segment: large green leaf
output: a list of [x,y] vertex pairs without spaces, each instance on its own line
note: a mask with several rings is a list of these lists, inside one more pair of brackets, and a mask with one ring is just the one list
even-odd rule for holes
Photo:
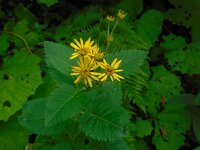
[[172,149],[177,149],[182,145],[184,144],[184,139],[186,138],[182,135],[189,129],[191,124],[190,114],[187,110],[186,107],[187,105],[181,100],[184,100],[184,96],[179,96],[169,100],[169,101],[166,106],[164,110],[164,111],[159,114],[156,122],[155,133],[153,137],[153,141],[151,142],[156,145],[157,149],[167,150]]
[[92,97],[86,101],[85,106],[84,105],[85,110],[80,118],[80,127],[84,133],[94,139],[95,139],[103,141],[112,141],[120,138],[124,136],[126,132],[128,122],[128,118],[127,115],[122,107],[114,103],[108,99],[102,99],[98,97]]
[[5,59],[4,63],[2,68],[0,68],[0,105],[0,120],[5,120],[5,121],[18,110],[21,109],[21,105],[25,102],[30,95],[34,94],[35,90],[42,82],[38,65],[40,59],[36,56],[34,54],[28,55],[21,51],[22,52],[16,52],[16,54]]
[[105,58],[107,59],[109,63],[113,63],[111,62],[116,58],[118,58],[118,60],[122,60],[120,67],[122,70],[123,68],[123,72],[118,73],[126,77],[128,77],[128,75],[134,74],[144,62],[144,61],[146,58],[148,53],[146,51],[138,50],[122,50],[122,51],[114,53],[115,54],[110,54]]
[[180,80],[176,75],[165,69],[165,67],[161,65],[162,66],[157,66],[153,68],[153,76],[149,83],[147,92],[144,95],[144,102],[147,107],[148,107],[148,111],[153,115],[156,115],[157,111],[158,108],[159,110],[159,106],[162,105],[164,106],[166,103],[171,97],[179,95],[181,90],[181,84]]
[[67,47],[63,45],[54,43],[52,42],[44,42],[44,46],[46,55],[46,62],[49,68],[53,68],[58,70],[59,71],[64,74],[70,74],[71,70],[71,66],[74,61],[69,59],[71,56],[73,52],[72,48]]
[[18,119],[17,115],[16,115],[12,117],[6,122],[0,121],[0,142],[0,149],[3,150],[14,150],[12,149],[21,150],[25,148],[25,147],[28,143],[29,132],[19,125]]
[[81,103],[83,99],[84,101],[85,95],[84,97],[85,93],[80,91],[79,89],[75,89],[72,85],[68,85],[68,83],[66,86],[57,88],[50,96],[46,106],[45,117],[45,124],[48,126],[50,126],[57,123],[62,122],[72,117],[81,111]]
[[199,31],[200,33],[199,23],[200,23],[199,19],[200,15],[200,1],[198,0],[189,0],[191,1],[185,0],[169,0],[169,1],[174,7],[168,10],[167,17],[167,18],[175,24],[181,25],[187,27],[187,28],[191,28],[191,33],[193,41],[200,40]]
[[137,36],[136,35],[134,40],[133,38],[134,41],[142,43],[143,47],[143,49],[145,49],[147,50],[153,46],[155,41],[156,41],[158,36],[160,33],[162,28],[162,24],[164,19],[164,15],[160,12],[156,10],[150,10],[145,13],[144,14],[140,19],[136,21],[135,26],[135,33]]
[[65,128],[65,124],[57,124],[53,126],[49,127],[46,127],[45,124],[45,109],[47,101],[48,100],[44,98],[42,99],[35,99],[24,104],[22,111],[22,114],[19,119],[20,120],[20,124],[34,133],[36,133],[42,135],[51,135],[56,134],[62,132]]

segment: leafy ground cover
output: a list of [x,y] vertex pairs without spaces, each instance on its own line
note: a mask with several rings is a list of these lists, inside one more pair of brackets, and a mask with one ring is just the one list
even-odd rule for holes
[[200,12],[200,0],[118,0],[102,1],[80,0],[75,1],[69,0],[0,0],[0,137],[0,150],[85,150],[139,150],[177,150],[200,149],[200,47],[200,28],[199,24]]

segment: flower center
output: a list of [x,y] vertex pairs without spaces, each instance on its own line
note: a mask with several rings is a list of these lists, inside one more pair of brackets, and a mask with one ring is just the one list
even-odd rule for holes
[[87,47],[82,47],[79,52],[80,55],[83,56],[87,55],[87,54],[89,50]]
[[90,73],[90,70],[86,68],[86,69],[81,70],[81,75],[83,78],[87,78]]
[[115,70],[114,68],[109,65],[108,64],[106,70],[107,74],[111,75],[114,74]]

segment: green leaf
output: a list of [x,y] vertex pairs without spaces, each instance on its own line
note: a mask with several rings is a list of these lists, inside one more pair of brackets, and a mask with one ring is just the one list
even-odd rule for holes
[[169,35],[163,37],[164,41],[165,42],[163,42],[159,45],[167,50],[176,50],[185,46],[186,44],[186,42],[184,38],[180,36],[177,36],[173,34],[169,34]]
[[57,1],[59,0],[37,0],[38,4],[39,3],[45,4],[49,7],[59,2]]
[[186,138],[182,135],[190,128],[191,123],[190,114],[185,107],[188,106],[181,101],[179,101],[185,97],[180,96],[169,100],[169,101],[164,110],[164,111],[159,114],[157,120],[156,124],[155,133],[153,137],[153,144],[155,144],[158,150],[159,149],[166,150],[173,149],[177,149],[182,145],[184,144],[184,139]]
[[182,73],[195,74],[199,74],[200,72],[199,65],[200,67],[200,58],[199,60],[200,54],[200,41],[198,41],[187,45],[184,47],[180,47],[178,50],[176,49],[172,51],[167,52],[165,56],[167,59],[169,64],[172,68],[172,70],[177,71],[181,71]]
[[123,2],[122,0],[118,6],[119,9],[126,11],[131,18],[131,19],[134,18],[134,19],[140,14],[143,9],[143,1],[141,0],[123,0]]
[[200,37],[198,33],[200,32],[199,24],[200,24],[199,18],[200,16],[200,1],[198,0],[189,0],[191,1],[183,0],[169,0],[169,1],[174,7],[168,10],[166,17],[171,21],[172,21],[172,23],[184,26],[188,28],[191,28],[191,32],[192,38],[193,41],[200,40]]
[[[88,95],[88,99],[90,99],[92,97],[98,97],[100,99],[106,99],[110,101],[119,105],[121,105],[123,96],[122,94],[121,85],[119,82],[113,82],[109,81],[111,82],[107,82],[103,84],[99,87],[96,87],[90,90]],[[111,93],[113,94],[110,94]]]
[[[150,81],[149,83],[147,92],[144,95],[144,102],[147,106],[148,107],[148,111],[153,115],[156,115],[157,111],[157,108],[158,110],[161,103],[163,106],[171,97],[179,95],[181,90],[181,84],[180,80],[176,75],[165,69],[165,67],[161,65],[153,68],[153,77]],[[162,100],[163,100],[163,104],[162,104]]]
[[29,132],[19,125],[17,117],[16,115],[12,117],[6,122],[0,121],[0,142],[0,149],[3,150],[12,150],[13,148],[17,150],[24,149],[24,148],[28,143]]
[[70,48],[60,44],[58,44],[51,42],[44,42],[44,46],[46,55],[46,62],[49,68],[54,68],[58,70],[60,72],[64,74],[70,74],[71,70],[71,67],[74,61],[69,59],[71,56],[73,52],[73,49]]
[[147,50],[152,47],[157,39],[157,38],[160,33],[162,28],[162,24],[164,19],[164,15],[160,12],[156,10],[150,10],[143,14],[143,15],[140,19],[136,21],[135,26],[135,32],[137,36],[135,36],[137,37],[133,40],[140,41],[144,47],[142,48]]
[[71,147],[70,143],[60,143],[58,144],[54,144],[56,145],[50,144],[33,144],[32,146],[32,150],[69,150],[73,148]]
[[146,120],[142,120],[141,118],[137,118],[136,122],[132,125],[131,126],[131,131],[129,132],[133,133],[131,134],[140,138],[143,138],[145,136],[151,135],[151,133],[153,128],[150,121]]
[[108,61],[108,63],[112,63],[112,61],[116,58],[118,58],[118,60],[122,60],[122,61],[119,68],[124,70],[122,71],[124,72],[120,72],[119,74],[125,77],[128,77],[128,75],[131,75],[135,73],[144,62],[144,61],[146,58],[148,53],[146,51],[138,50],[122,50],[122,51],[107,55],[106,58]]
[[50,126],[57,123],[62,122],[72,117],[81,111],[81,101],[84,100],[85,96],[84,96],[85,94],[78,89],[75,89],[72,85],[68,85],[68,84],[64,87],[60,87],[55,90],[50,96],[46,106],[45,117],[45,122],[46,126]]
[[200,150],[200,146],[194,149],[195,150]]
[[57,124],[53,126],[49,127],[46,127],[45,124],[45,109],[47,101],[48,100],[44,98],[42,99],[35,99],[24,104],[22,111],[22,114],[19,119],[21,125],[26,128],[30,130],[31,132],[42,135],[52,135],[60,133],[65,129],[65,124]]
[[42,82],[42,81],[38,64],[40,60],[38,57],[33,54],[29,55],[25,54],[24,52],[20,51],[21,52],[16,52],[14,56],[11,56],[6,58],[0,71],[0,113],[0,120],[8,120],[8,118],[21,108],[22,105],[27,99],[30,95],[34,94],[35,90]]
[[15,8],[14,10],[15,14],[19,21],[20,20],[27,20],[30,24],[33,23],[37,22],[37,18],[25,7],[24,6],[22,3],[19,3]]
[[122,107],[106,99],[102,99],[98,97],[92,97],[86,101],[85,106],[85,111],[81,117],[80,118],[80,127],[84,133],[94,139],[96,139],[102,141],[112,141],[120,138],[124,136],[126,132],[127,128],[128,120],[127,114],[125,112]]
[[0,55],[5,55],[6,53],[6,51],[9,46],[8,39],[7,41],[7,36],[3,34],[0,36],[0,45],[1,43],[0,50]]

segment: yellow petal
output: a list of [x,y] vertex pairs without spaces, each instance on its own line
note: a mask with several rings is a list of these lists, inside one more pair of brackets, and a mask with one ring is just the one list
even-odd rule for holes
[[99,65],[101,68],[106,69],[106,68],[102,62],[100,62]]
[[88,79],[89,86],[92,87],[92,82],[91,78],[88,77],[87,79]]
[[117,69],[122,61],[123,60],[119,60],[113,67],[115,69]]
[[81,81],[82,77],[80,76],[78,76],[74,82],[76,84],[77,84]]
[[113,74],[113,76],[112,74],[113,78],[119,81],[121,80],[116,76]]
[[87,85],[87,81],[85,77],[84,80],[84,84]]
[[107,79],[108,75],[106,74],[101,80],[101,81],[105,81]]
[[122,72],[124,70],[122,69],[117,69],[119,70],[115,70],[115,72]]
[[74,73],[69,74],[72,76],[81,74],[76,72]]
[[89,72],[93,75],[100,75],[102,73],[93,72]]
[[106,74],[107,73],[103,73],[99,75],[98,78],[101,78],[105,76]]
[[74,40],[76,44],[77,44],[80,49],[81,45],[75,38]]
[[112,63],[111,66],[113,67],[116,62],[117,62],[117,58],[115,58]]
[[73,43],[70,43],[71,46],[75,49],[79,49],[79,47]]
[[81,68],[80,67],[72,66],[72,70],[77,71],[81,71]]
[[80,43],[82,47],[84,46],[82,38],[80,38]]
[[103,58],[103,63],[106,65],[108,65],[107,61],[104,59]]
[[111,80],[114,81],[114,80],[111,74],[110,76]]
[[73,53],[71,57],[69,58],[70,60],[75,58],[79,56],[79,54],[77,53]]
[[93,75],[90,74],[89,76],[93,79],[97,81],[100,80],[98,78]]
[[113,75],[119,78],[123,79],[125,78],[115,73]]

